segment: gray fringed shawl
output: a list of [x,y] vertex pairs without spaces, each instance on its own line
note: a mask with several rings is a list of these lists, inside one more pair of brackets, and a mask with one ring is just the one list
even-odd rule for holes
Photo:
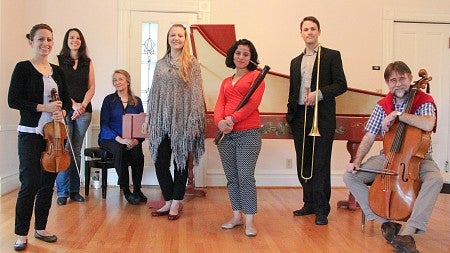
[[148,127],[149,137],[149,147],[153,160],[156,161],[158,148],[163,138],[167,135],[170,139],[174,159],[179,169],[184,170],[189,153],[192,153],[194,164],[198,165],[200,157],[203,155],[205,149],[204,145],[205,135],[205,111],[202,81],[199,63],[193,56],[191,59],[192,69],[189,83],[186,85],[178,74],[178,67],[171,64],[168,55],[158,61],[155,68],[152,84],[148,98],[148,105],[149,123]]

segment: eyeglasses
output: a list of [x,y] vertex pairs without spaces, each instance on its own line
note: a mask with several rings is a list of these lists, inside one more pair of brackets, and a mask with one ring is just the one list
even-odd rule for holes
[[395,78],[389,79],[389,83],[392,85],[396,85],[398,83],[404,84],[406,82],[407,78],[405,77],[400,77],[399,79]]

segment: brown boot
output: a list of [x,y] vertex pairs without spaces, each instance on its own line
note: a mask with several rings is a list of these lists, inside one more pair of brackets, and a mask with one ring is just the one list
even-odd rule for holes
[[381,227],[383,237],[389,242],[392,242],[393,238],[398,234],[402,226],[401,224],[394,222],[384,222]]
[[391,245],[398,251],[396,252],[405,253],[419,253],[419,252],[416,248],[415,242],[414,238],[410,235],[395,235],[391,243]]

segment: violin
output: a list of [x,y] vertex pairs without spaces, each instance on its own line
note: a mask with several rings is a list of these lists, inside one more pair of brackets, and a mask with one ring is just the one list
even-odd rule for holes
[[[410,125],[397,121],[384,136],[383,143],[383,149],[386,159],[383,170],[379,172],[371,186],[369,192],[369,203],[373,212],[379,216],[389,220],[406,221],[410,216],[416,199],[422,183],[419,177],[419,164],[425,157],[428,151],[431,141],[431,132],[425,131]],[[410,95],[406,105],[405,112],[412,114],[411,110],[416,94],[427,85],[432,78],[427,75],[426,71],[422,69],[419,72],[420,79],[410,86]]]
[[[58,122],[54,120],[53,121],[45,124],[43,128],[43,134],[46,141],[46,150],[42,152],[41,159],[41,163],[42,169],[48,172],[57,173],[66,170],[69,166],[71,162],[69,152],[65,148],[65,141],[67,138],[67,131],[65,126],[62,122]],[[59,99],[57,92],[54,87],[51,91],[51,101],[58,101]]]

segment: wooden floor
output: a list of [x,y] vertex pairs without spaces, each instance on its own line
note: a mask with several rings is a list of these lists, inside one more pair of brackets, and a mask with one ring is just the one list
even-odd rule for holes
[[[92,189],[86,203],[69,202],[66,206],[58,206],[54,197],[47,229],[58,236],[58,241],[52,245],[35,239],[30,231],[28,248],[26,252],[132,252],[179,253],[183,252],[202,253],[256,252],[260,253],[291,252],[350,252],[355,253],[382,252],[391,253],[394,249],[381,237],[380,224],[373,222],[367,222],[365,233],[360,230],[361,218],[361,210],[353,211],[336,208],[336,202],[347,198],[348,191],[343,188],[334,188],[332,192],[332,209],[327,226],[314,226],[314,216],[294,217],[291,211],[300,207],[301,188],[258,188],[258,213],[255,220],[259,235],[253,238],[245,237],[243,226],[230,230],[222,230],[219,226],[229,218],[231,212],[226,188],[207,188],[206,197],[186,196],[181,219],[169,222],[166,217],[152,217],[146,205],[134,206],[127,203],[117,187],[109,187],[107,199],[103,201],[100,189]],[[418,250],[423,253],[430,252],[450,252],[450,194],[440,194],[437,204],[433,211],[427,233],[415,236]],[[0,252],[14,252],[12,246],[16,238],[14,234],[14,220],[17,191],[0,197]],[[160,196],[159,187],[143,188],[144,193],[152,200],[158,200]]]

